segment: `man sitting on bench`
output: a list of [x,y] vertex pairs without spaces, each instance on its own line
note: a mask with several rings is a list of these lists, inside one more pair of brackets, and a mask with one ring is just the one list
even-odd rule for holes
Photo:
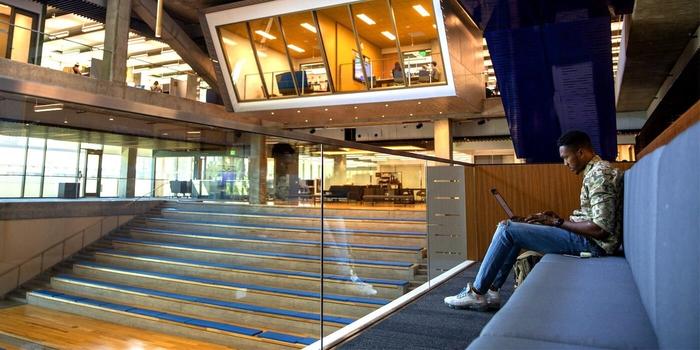
[[521,249],[532,250],[545,254],[549,253],[578,255],[584,251],[594,256],[601,256],[614,253],[621,241],[622,205],[622,171],[615,168],[595,154],[588,135],[580,131],[569,131],[558,139],[559,153],[565,165],[576,174],[584,173],[580,197],[580,209],[575,210],[568,221],[551,211],[531,215],[524,219],[515,217],[499,223],[473,284],[468,284],[458,295],[445,297],[444,302],[452,308],[483,310],[500,307],[500,296],[498,291],[508,276]]

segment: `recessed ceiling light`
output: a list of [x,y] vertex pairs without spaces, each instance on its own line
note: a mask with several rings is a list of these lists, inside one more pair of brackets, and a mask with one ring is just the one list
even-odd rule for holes
[[110,116],[109,121],[113,121],[115,119],[111,117]]
[[418,12],[420,16],[425,17],[431,16],[430,15],[430,13],[421,5],[414,5],[413,8],[416,12]]
[[442,110],[441,112],[440,110],[439,114],[443,114]]
[[410,113],[409,116],[413,116],[413,113]]
[[301,53],[305,52],[305,50],[293,44],[288,44],[287,47],[292,50],[297,52]]
[[297,110],[297,113],[301,113],[301,111],[299,110]]
[[357,106],[352,107],[355,109],[356,109],[359,107]]
[[390,40],[392,40],[392,41],[396,39],[395,35],[388,31],[383,31],[380,33]]
[[389,105],[390,104],[385,104],[385,107],[388,107]]
[[305,122],[308,123],[308,119],[306,119]]
[[355,115],[354,119],[357,120],[360,118],[356,116]]
[[421,104],[423,103],[420,101],[418,101],[419,106]]
[[69,122],[66,120],[64,120],[64,124],[67,124]]
[[201,131],[187,131],[187,134],[201,134]]
[[276,37],[262,30],[256,30],[255,33],[267,39],[271,40],[275,40],[276,38]]
[[324,111],[328,111],[328,108],[324,108]]
[[275,112],[271,112],[271,115],[275,115]]
[[163,136],[168,136],[168,133],[162,133]]
[[332,121],[333,119],[334,118],[329,118],[329,121]]
[[386,115],[381,115],[381,118],[384,118],[385,116]]
[[308,23],[305,22],[300,24],[302,27],[314,33],[317,33],[317,29],[312,25]]
[[373,25],[377,23],[376,22],[364,13],[362,13],[355,16],[364,22],[369,25]]

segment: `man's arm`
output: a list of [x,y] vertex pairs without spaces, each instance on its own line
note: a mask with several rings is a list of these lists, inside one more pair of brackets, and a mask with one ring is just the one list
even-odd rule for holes
[[599,240],[603,240],[609,236],[609,233],[591,221],[573,222],[563,219],[557,214],[551,211],[548,211],[531,215],[524,219],[526,223],[535,223],[557,227],[576,233],[580,235],[594,238]]

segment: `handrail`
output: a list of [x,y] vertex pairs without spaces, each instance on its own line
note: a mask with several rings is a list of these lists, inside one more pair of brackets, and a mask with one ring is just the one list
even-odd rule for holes
[[[70,235],[59,242],[56,243],[16,265],[5,270],[4,272],[0,273],[0,279],[5,276],[14,271],[17,271],[17,276],[15,286],[8,291],[11,291],[21,286],[20,280],[22,267],[40,256],[41,257],[39,269],[39,272],[30,278],[33,278],[59,263],[63,261],[66,257],[65,249],[66,245],[66,242],[81,234],[81,247],[75,252],[77,252],[85,248],[85,232],[89,229],[98,225],[101,227],[104,221],[109,217],[105,216],[98,221],[87,226]],[[62,244],[62,252],[61,257],[58,262],[44,269],[44,255],[49,251]],[[153,198],[152,195],[168,183],[164,183],[157,187],[156,187],[150,192],[144,195],[138,196],[133,200],[124,205],[124,208],[128,208],[141,200],[145,198]],[[102,238],[102,233],[99,234]]]

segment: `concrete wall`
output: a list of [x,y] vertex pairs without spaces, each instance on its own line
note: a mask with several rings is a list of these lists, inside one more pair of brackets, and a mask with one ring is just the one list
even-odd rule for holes
[[38,274],[126,223],[136,216],[146,212],[161,202],[156,200],[135,202],[122,200],[106,201],[8,201],[0,203],[0,297],[15,288],[18,280],[21,284],[33,278]]

